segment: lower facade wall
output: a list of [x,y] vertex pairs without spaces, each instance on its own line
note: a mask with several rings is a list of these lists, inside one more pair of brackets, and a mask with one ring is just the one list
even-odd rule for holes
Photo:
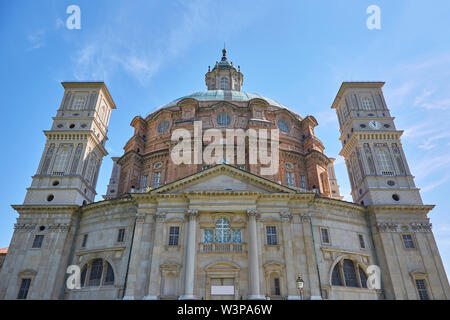
[[[63,299],[178,299],[186,295],[188,282],[186,276],[188,260],[186,254],[190,242],[195,246],[193,276],[193,295],[195,299],[245,299],[256,294],[261,299],[310,299],[367,300],[389,298],[402,298],[395,292],[390,292],[391,284],[387,282],[378,290],[364,288],[364,279],[358,271],[376,264],[384,249],[373,247],[371,230],[377,232],[375,226],[368,227],[365,209],[333,206],[335,202],[306,206],[286,199],[255,202],[253,211],[256,217],[256,249],[250,246],[249,202],[224,206],[225,210],[212,210],[210,204],[196,205],[196,215],[193,221],[185,215],[191,203],[183,199],[164,202],[137,202],[137,206],[129,203],[89,206],[84,207],[75,239],[76,221],[73,214],[70,229],[59,242],[54,235],[46,234],[42,249],[29,249],[36,232],[34,228],[24,232],[15,231],[12,243],[0,275],[0,299],[16,299],[20,288],[21,278],[30,276],[33,280],[27,299],[59,299],[62,286],[62,275],[71,254],[71,264],[80,266],[81,274],[86,267],[82,289],[65,289]],[[398,246],[396,253],[409,265],[397,265],[405,274],[419,272],[419,277],[426,279],[430,297],[434,299],[448,299],[448,283],[438,288],[433,279],[446,277],[437,265],[435,274],[426,274],[433,260],[426,265],[413,254],[421,254],[421,245],[414,251],[403,252]],[[356,287],[346,286],[346,271],[340,266],[341,286],[333,282],[333,269],[350,260],[355,269]],[[218,223],[225,220],[236,239],[225,244],[218,241]],[[407,299],[418,299],[418,293],[410,279]],[[301,295],[297,288],[296,280],[300,275],[305,282]],[[191,220],[195,227],[195,239],[191,239],[188,233]],[[175,226],[179,230],[177,241],[173,242],[171,231]],[[250,250],[256,250],[256,265],[251,263]],[[269,242],[268,229],[274,230],[276,240]],[[383,281],[392,281],[396,274],[388,274]],[[213,241],[206,240],[209,230],[213,230]],[[258,287],[250,280],[257,273]],[[225,290],[229,291],[214,295],[214,290]],[[54,282],[58,273],[60,278],[59,286]],[[124,232],[123,241],[118,235],[123,228]],[[40,220],[35,225],[45,225],[46,221]],[[362,249],[359,234],[365,241]],[[102,272],[96,276],[100,263]],[[381,272],[390,272],[385,266]],[[324,229],[329,237],[324,239]],[[379,240],[379,232],[373,237]],[[405,280],[396,278],[397,283]]]

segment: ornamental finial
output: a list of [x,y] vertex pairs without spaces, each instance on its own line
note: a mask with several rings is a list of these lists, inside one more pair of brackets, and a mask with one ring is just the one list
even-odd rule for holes
[[227,52],[225,47],[225,43],[224,42],[224,47],[222,51],[223,56],[221,60],[224,61],[226,61],[227,60],[226,53]]

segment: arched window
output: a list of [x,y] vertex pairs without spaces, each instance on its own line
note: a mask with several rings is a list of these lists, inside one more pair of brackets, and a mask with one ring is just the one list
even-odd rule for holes
[[367,288],[367,277],[365,273],[360,266],[358,266],[358,270],[360,278],[360,280],[362,288]]
[[286,121],[282,120],[278,120],[277,125],[278,123],[278,127],[282,132],[286,133],[289,133],[290,131],[289,125],[288,125]]
[[352,260],[348,259],[344,259],[337,263],[334,267],[331,276],[331,284],[334,286],[341,286],[367,288],[367,276],[362,267],[358,265],[356,266]]
[[162,121],[158,123],[158,125],[157,130],[159,134],[161,134],[167,131],[170,125],[170,124],[169,120],[162,120]]
[[227,77],[222,77],[220,81],[220,89],[223,90],[229,90],[229,81]]
[[332,274],[332,280],[331,278],[332,285],[337,286],[342,286],[342,280],[340,270],[340,265],[338,262],[333,269]]
[[225,113],[221,112],[223,113],[219,113],[216,118],[217,124],[220,126],[225,127],[229,125],[231,121],[231,118],[229,114]]
[[221,218],[216,221],[215,238],[215,242],[218,243],[229,243],[230,241],[230,224],[228,219],[224,218]]
[[343,270],[345,282],[345,285],[349,287],[359,287],[356,274],[354,265],[353,261],[346,259],[343,262]]
[[103,260],[101,259],[97,259],[92,262],[89,280],[88,285],[91,286],[99,286],[100,284],[102,274],[103,270]]
[[371,100],[370,97],[366,96],[364,97],[363,97],[361,101],[362,103],[362,109],[365,110],[369,110],[373,109],[373,105]]
[[85,282],[87,273],[87,266],[84,266],[81,272],[80,283],[81,283],[81,287],[84,287],[85,286]]
[[[80,282],[82,287],[87,286],[99,286],[102,284],[106,286],[109,285],[114,285],[115,278],[113,269],[111,265],[105,260],[101,259],[96,259],[84,266],[82,269]],[[88,276],[87,282],[86,284],[86,279]]]
[[377,151],[377,155],[379,166],[381,170],[383,175],[391,175],[392,172],[393,174],[393,166],[389,155],[386,149],[384,148],[379,148]]
[[53,167],[53,172],[55,172],[64,173],[66,168],[70,153],[69,152],[69,148],[65,146],[62,146],[61,149],[57,155],[56,160],[55,158],[55,163]]

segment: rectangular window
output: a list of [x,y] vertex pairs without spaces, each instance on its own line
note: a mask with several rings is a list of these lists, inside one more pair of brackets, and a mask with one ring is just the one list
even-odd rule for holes
[[402,237],[404,245],[406,249],[411,249],[415,248],[413,240],[411,234],[403,234]]
[[177,226],[171,226],[169,230],[169,246],[177,246],[179,241],[179,227]]
[[232,229],[232,243],[240,243],[242,242],[242,238],[241,229]]
[[203,243],[213,243],[213,229],[205,229],[203,235]]
[[421,279],[416,279],[418,280],[415,280],[420,300],[429,300],[428,292],[427,291],[426,287],[425,280]]
[[85,234],[83,237],[83,238],[82,242],[81,247],[84,248],[86,247],[88,238],[88,234]]
[[277,245],[277,238],[276,227],[274,226],[266,226],[266,231],[267,245]]
[[305,189],[306,189],[306,180],[305,176],[301,175],[303,176],[300,176],[300,188]]
[[119,229],[118,233],[117,242],[124,242],[125,230],[126,229]]
[[42,243],[43,241],[44,235],[36,235],[33,242],[32,248],[40,248],[42,247]]
[[330,244],[330,241],[329,232],[327,228],[320,228],[321,236],[321,240],[323,244]]
[[362,234],[358,234],[359,244],[360,244],[360,248],[365,249],[366,247],[365,248],[365,243],[364,238]]
[[294,187],[294,182],[293,173],[291,172],[286,172],[286,183],[288,187]]
[[148,175],[144,175],[143,177],[142,175],[141,188],[146,188],[148,185]]
[[18,299],[26,299],[28,294],[29,288],[31,283],[31,279],[22,279],[19,291],[17,298]]
[[154,172],[153,177],[153,188],[158,188],[160,185],[161,172]]

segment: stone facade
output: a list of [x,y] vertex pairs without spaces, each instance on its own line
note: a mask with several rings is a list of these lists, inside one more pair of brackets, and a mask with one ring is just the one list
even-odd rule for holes
[[[388,194],[393,190],[374,188],[372,176],[363,183],[367,190],[363,199],[353,190],[355,204],[341,200],[331,161],[323,152],[325,148],[313,133],[317,122],[311,115],[303,119],[271,99],[241,92],[243,77],[228,61],[223,51],[223,59],[205,76],[209,91],[178,99],[145,118],[135,117],[132,122],[135,132],[124,148],[124,156],[114,159],[113,172],[104,201],[95,202],[78,187],[60,189],[59,185],[34,188],[40,192],[68,193],[65,201],[53,202],[27,196],[24,204],[12,206],[19,214],[7,256],[0,274],[0,299],[300,299],[450,299],[450,288],[427,215],[433,207],[417,202],[384,203],[381,191]],[[259,176],[259,167],[246,162],[242,164],[188,165],[175,166],[169,156],[171,149],[170,136],[175,128],[193,129],[193,120],[201,120],[206,128],[222,128],[224,119],[227,128],[280,128],[280,171],[274,176]],[[82,144],[82,159],[89,165],[88,154],[100,150],[97,161],[101,159],[105,134],[109,111],[98,118],[87,110],[99,95],[107,97],[104,111],[114,109],[112,100],[103,83],[70,83],[66,89],[88,88],[99,93],[75,113],[85,112],[95,128],[87,131],[86,145]],[[354,171],[352,154],[357,143],[344,123],[338,107],[344,147],[342,154],[349,164],[349,174]],[[39,175],[49,154],[47,144],[34,181],[55,181],[50,161],[46,167],[47,177]],[[81,288],[67,288],[67,266],[79,266]],[[48,134],[61,144],[77,138],[76,131],[56,135],[59,129],[57,123]],[[62,181],[67,177],[94,188],[96,184],[81,174],[71,175],[70,170],[57,177]],[[367,279],[372,277],[369,266],[380,267],[380,286],[372,287]],[[213,76],[232,85],[233,91],[217,90],[211,80]],[[403,153],[394,132],[384,133],[399,149],[392,148],[393,156]],[[412,195],[416,192],[407,171],[404,177],[388,177],[407,184]],[[301,275],[305,288],[299,293],[296,280]],[[341,89],[334,105],[338,106],[344,93]],[[59,122],[68,114],[61,108]],[[69,169],[74,160],[64,160]],[[71,99],[66,93],[62,106]],[[80,161],[77,173],[84,172]],[[90,177],[96,176],[93,163]],[[75,117],[71,109],[69,123]],[[366,142],[361,141],[361,153]]]

